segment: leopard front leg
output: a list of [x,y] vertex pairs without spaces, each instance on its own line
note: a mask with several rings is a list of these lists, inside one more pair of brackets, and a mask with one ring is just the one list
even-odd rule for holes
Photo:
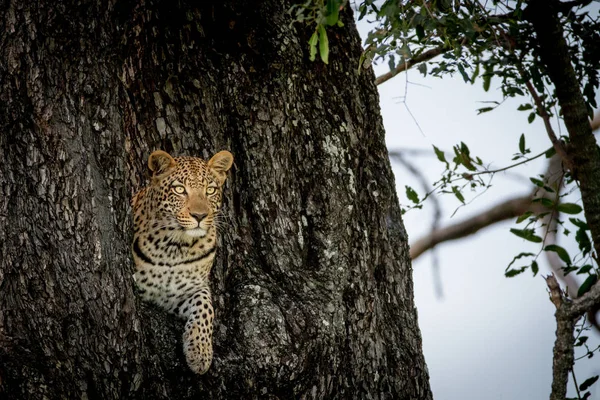
[[211,364],[213,356],[212,340],[214,313],[209,288],[203,288],[194,294],[182,304],[182,308],[178,310],[180,315],[187,317],[183,338],[183,345],[185,357],[189,367],[197,374],[203,374],[207,372]]

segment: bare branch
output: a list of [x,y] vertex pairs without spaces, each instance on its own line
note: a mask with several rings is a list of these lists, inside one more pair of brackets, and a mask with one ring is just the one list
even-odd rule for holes
[[439,47],[431,49],[420,54],[403,63],[399,64],[395,69],[376,78],[374,84],[379,85],[387,81],[395,76],[399,73],[407,70],[411,68],[418,63],[427,61],[452,49],[449,45],[444,45]]
[[484,228],[498,222],[517,217],[529,210],[539,213],[546,209],[539,203],[532,203],[532,195],[527,195],[508,200],[496,205],[477,215],[460,222],[437,230],[429,233],[426,237],[420,238],[411,245],[410,256],[414,260],[426,251],[440,243],[465,237],[471,235]]
[[578,318],[590,310],[598,310],[600,307],[600,281],[598,281],[589,291],[580,297],[574,299],[569,310],[569,315],[573,318]]
[[547,153],[547,149],[546,151],[542,152],[539,154],[530,158],[527,158],[517,163],[509,165],[509,166],[501,168],[494,170],[485,170],[477,172],[471,173],[464,173],[465,177],[469,178],[469,179],[475,176],[486,174],[494,174],[496,173],[505,171],[516,167],[539,158]]
[[534,87],[528,79],[525,83],[529,91],[533,98],[536,105],[536,109],[538,113],[542,118],[548,135],[557,153],[562,159],[564,163],[568,166],[571,171],[573,171],[571,158],[568,155],[563,142],[559,140],[551,125],[550,118],[543,103],[543,102]]

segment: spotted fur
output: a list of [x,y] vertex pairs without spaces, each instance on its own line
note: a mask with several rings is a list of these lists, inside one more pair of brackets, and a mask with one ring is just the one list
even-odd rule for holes
[[135,279],[143,299],[154,303],[187,320],[183,337],[184,353],[189,367],[198,374],[204,374],[209,368],[213,358],[212,339],[214,313],[209,285],[209,274],[214,261],[216,245],[216,219],[221,206],[223,185],[233,161],[231,153],[222,151],[213,156],[208,162],[194,157],[171,157],[168,153],[158,150],[149,155],[148,165],[152,173],[151,183],[136,194],[132,199],[134,219],[133,255],[136,267]]

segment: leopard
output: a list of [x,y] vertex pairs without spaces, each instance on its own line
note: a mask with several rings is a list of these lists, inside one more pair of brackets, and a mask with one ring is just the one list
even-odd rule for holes
[[151,172],[149,184],[138,191],[132,198],[134,229],[132,252],[136,269],[134,277],[137,288],[142,300],[156,304],[168,312],[186,320],[183,335],[183,352],[188,366],[196,374],[205,374],[210,368],[213,358],[213,346],[212,342],[214,313],[209,279],[215,256],[224,185],[229,170],[233,163],[233,155],[225,150],[215,154],[207,161],[201,158],[184,156],[174,157],[162,150],[156,150],[148,157],[148,167]]

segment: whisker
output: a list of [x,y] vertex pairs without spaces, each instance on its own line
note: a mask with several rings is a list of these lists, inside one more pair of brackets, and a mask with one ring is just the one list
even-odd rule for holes
[[215,218],[212,220],[216,223],[229,223],[231,220],[230,219],[220,218]]
[[230,227],[232,225],[219,221],[215,221],[214,220],[213,225],[219,234],[220,233]]
[[222,210],[219,210],[214,213],[214,216],[228,216],[229,214],[224,213]]

